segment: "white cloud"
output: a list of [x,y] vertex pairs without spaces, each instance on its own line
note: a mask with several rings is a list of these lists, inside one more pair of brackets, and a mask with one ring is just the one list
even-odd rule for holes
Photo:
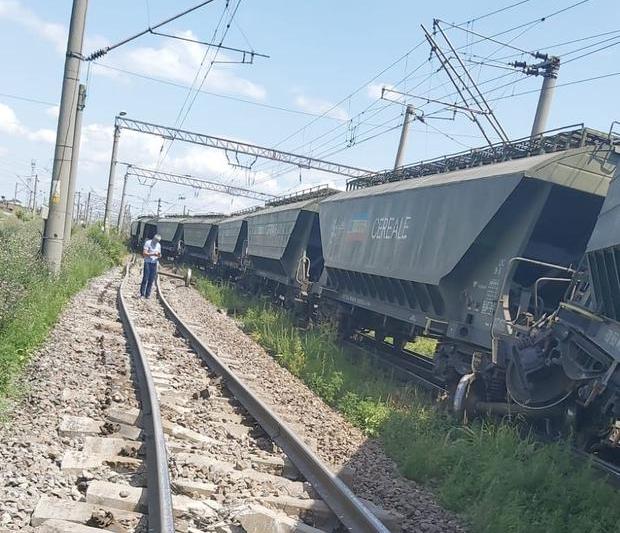
[[339,120],[345,121],[349,119],[347,111],[340,107],[336,106],[328,101],[316,98],[311,98],[300,94],[295,97],[295,105],[302,110],[310,113],[319,114],[325,113],[326,116]]
[[367,93],[369,97],[373,99],[377,99],[381,98],[383,88],[388,89],[392,89],[395,87],[391,84],[389,84],[378,82],[376,83],[372,83],[367,86]]
[[46,108],[45,112],[45,114],[55,119],[58,119],[59,115],[59,111],[60,107],[57,105]]
[[56,131],[49,129],[39,129],[33,132],[29,132],[27,136],[30,140],[35,141],[40,141],[51,144],[54,144],[56,140]]
[[[155,47],[142,47],[123,49],[119,50],[112,60],[113,65],[123,69],[149,76],[158,77],[187,85],[191,85],[196,80],[196,73],[201,69],[197,79],[199,83],[214,58],[215,52],[211,51],[204,62],[205,47],[196,43],[176,40],[163,40],[161,46]],[[266,98],[266,91],[263,87],[235,74],[232,70],[232,65],[226,65],[215,63],[211,68],[202,89],[231,93],[259,100]],[[118,72],[110,69],[100,68],[98,73],[113,77],[118,77]],[[182,37],[193,39],[198,38],[189,30],[176,34]],[[231,60],[219,52],[217,61]]]
[[[206,47],[197,43],[161,38],[162,46],[152,47],[145,46],[131,47],[124,47],[114,52],[113,62],[115,66],[149,76],[154,76],[189,85],[193,83],[197,72],[201,65]],[[18,0],[0,0],[0,17],[23,26],[53,44],[59,52],[64,53],[66,49],[67,30],[64,25],[43,20],[33,11],[25,6]],[[215,91],[226,92],[260,100],[266,98],[266,91],[264,87],[233,73],[234,65],[226,65],[215,63],[212,68],[202,88]],[[110,43],[107,39],[99,35],[92,36],[86,35],[84,49],[85,55]],[[119,77],[119,73],[110,69],[100,68],[97,73],[115,78]],[[201,69],[202,74],[214,58],[216,53],[212,48]],[[198,39],[192,31],[187,30],[176,34],[191,39]],[[218,53],[217,61],[231,60],[222,53]]]
[[54,45],[56,49],[62,52],[66,49],[67,39],[67,31],[64,25],[43,20],[34,12],[30,9],[23,6],[21,2],[17,0],[0,0],[0,17],[13,22],[20,24]]
[[22,124],[11,107],[0,103],[0,131],[10,135],[21,137],[33,141],[38,142],[55,143],[56,131],[49,129],[45,129],[31,130]]

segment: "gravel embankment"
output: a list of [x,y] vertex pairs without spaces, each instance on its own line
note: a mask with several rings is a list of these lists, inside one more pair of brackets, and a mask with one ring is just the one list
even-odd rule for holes
[[413,532],[463,532],[464,528],[458,519],[439,505],[432,493],[400,475],[395,463],[385,453],[379,441],[367,438],[356,428],[314,394],[306,385],[278,364],[268,353],[241,330],[234,319],[220,312],[194,289],[165,278],[160,278],[165,295],[184,321],[196,325],[195,330],[214,352],[235,361],[228,365],[269,405],[337,472],[343,468],[352,474],[352,488],[356,494],[388,510],[396,511],[404,516],[403,530]]
[[[131,379],[126,375],[125,343],[115,304],[117,287],[120,280],[120,269],[114,269],[91,281],[88,286],[71,300],[44,345],[33,358],[19,384],[24,393],[10,406],[0,427],[0,530],[33,531],[29,523],[32,512],[42,495],[76,501],[85,500],[75,474],[66,474],[59,469],[65,451],[81,449],[80,439],[59,437],[58,428],[62,418],[69,415],[102,419],[106,405],[122,400],[124,405],[138,406],[134,398],[111,398],[112,382],[117,379]],[[115,476],[112,471],[101,474],[109,480],[114,480]]]
[[176,327],[165,315],[163,308],[154,297],[147,300],[133,298],[134,288],[139,284],[141,271],[134,267],[124,293],[131,317],[138,331],[154,377],[164,422],[199,434],[201,441],[193,441],[169,431],[166,437],[173,494],[192,494],[187,488],[197,483],[203,487],[201,504],[183,517],[191,531],[230,531],[240,531],[236,515],[243,505],[264,504],[281,496],[294,496],[306,499],[314,497],[314,492],[309,485],[298,480],[296,474],[285,476],[279,469],[287,470],[289,464],[283,453],[272,443],[268,436],[226,389],[225,383],[207,368],[199,357],[176,332]]

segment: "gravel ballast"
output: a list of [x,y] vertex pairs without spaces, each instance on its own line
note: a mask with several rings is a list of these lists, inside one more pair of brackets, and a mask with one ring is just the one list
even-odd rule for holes
[[[59,467],[65,451],[80,449],[82,439],[59,436],[58,428],[64,416],[79,416],[102,420],[104,411],[110,403],[111,381],[119,377],[120,366],[110,364],[109,354],[126,355],[125,343],[115,304],[117,287],[120,281],[120,269],[116,268],[91,281],[85,289],[71,299],[45,343],[33,357],[18,385],[24,392],[8,408],[0,428],[0,530],[34,531],[29,524],[32,512],[42,496],[77,501],[84,500],[84,494],[80,492],[76,475],[63,472]],[[134,398],[123,398],[124,404],[137,405]],[[114,472],[102,473],[107,479],[114,480]]]
[[160,278],[165,296],[183,320],[189,324],[202,339],[216,354],[227,358],[229,366],[327,463],[337,472],[345,472],[353,491],[359,496],[389,510],[404,515],[403,530],[414,532],[458,532],[465,531],[458,518],[440,506],[431,492],[401,475],[396,465],[385,453],[379,441],[370,439],[314,394],[304,383],[278,364],[265,350],[242,331],[237,322],[207,301],[196,291],[168,278]]

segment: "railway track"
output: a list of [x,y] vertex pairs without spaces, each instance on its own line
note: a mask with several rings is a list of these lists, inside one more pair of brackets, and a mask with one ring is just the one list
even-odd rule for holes
[[[91,390],[93,402],[84,402],[84,395],[90,389],[80,382],[84,373],[76,364],[75,373],[63,385],[61,400],[65,410],[74,413],[81,407],[82,415],[65,414],[60,420],[57,430],[61,442],[69,447],[57,460],[59,473],[39,482],[42,487],[50,487],[39,500],[30,517],[30,526],[36,531],[51,533],[70,531],[78,533],[109,529],[117,531],[138,532],[147,531],[146,507],[140,501],[135,505],[127,505],[134,494],[141,493],[146,484],[149,470],[145,461],[145,450],[152,458],[147,429],[143,430],[134,424],[126,424],[121,413],[136,410],[145,399],[141,393],[147,390],[138,385],[141,373],[139,368],[132,366],[131,355],[124,348],[123,326],[118,322],[115,307],[120,294],[115,289],[119,278],[115,274],[98,292],[96,299],[85,301],[82,320],[86,323],[86,330],[96,330],[97,346],[92,364],[99,369],[105,382],[105,393],[101,394],[94,385]],[[74,485],[69,495],[55,488],[63,485],[62,476]],[[79,355],[89,351],[87,346],[74,348]]]
[[382,366],[399,371],[399,378],[416,384],[433,393],[441,393],[446,392],[445,385],[434,376],[432,360],[418,353],[407,350],[396,350],[394,346],[384,341],[379,343],[374,338],[367,334],[358,332],[353,340],[344,341],[355,349],[360,350],[378,362]]
[[237,531],[290,530],[312,532],[334,530],[343,526],[352,531],[389,531],[356,497],[342,481],[329,471],[295,434],[235,376],[222,355],[216,356],[199,340],[194,331],[200,325],[184,323],[176,314],[159,288],[157,300],[136,299],[128,295],[129,288],[124,285],[131,276],[129,271],[118,294],[119,309],[135,357],[134,366],[143,409],[128,409],[116,416],[122,423],[139,425],[145,438],[147,488],[133,502],[146,506],[150,531]]

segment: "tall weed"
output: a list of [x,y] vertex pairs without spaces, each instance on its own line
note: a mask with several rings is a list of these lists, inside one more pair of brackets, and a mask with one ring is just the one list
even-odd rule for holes
[[22,222],[7,222],[0,225],[0,397],[6,394],[14,377],[28,361],[31,354],[43,342],[68,299],[82,288],[90,278],[100,274],[113,265],[118,264],[121,258],[122,242],[114,237],[106,241],[96,238],[97,233],[78,230],[74,235],[70,245],[63,258],[63,265],[59,277],[50,275],[39,254],[41,225],[38,219]]

